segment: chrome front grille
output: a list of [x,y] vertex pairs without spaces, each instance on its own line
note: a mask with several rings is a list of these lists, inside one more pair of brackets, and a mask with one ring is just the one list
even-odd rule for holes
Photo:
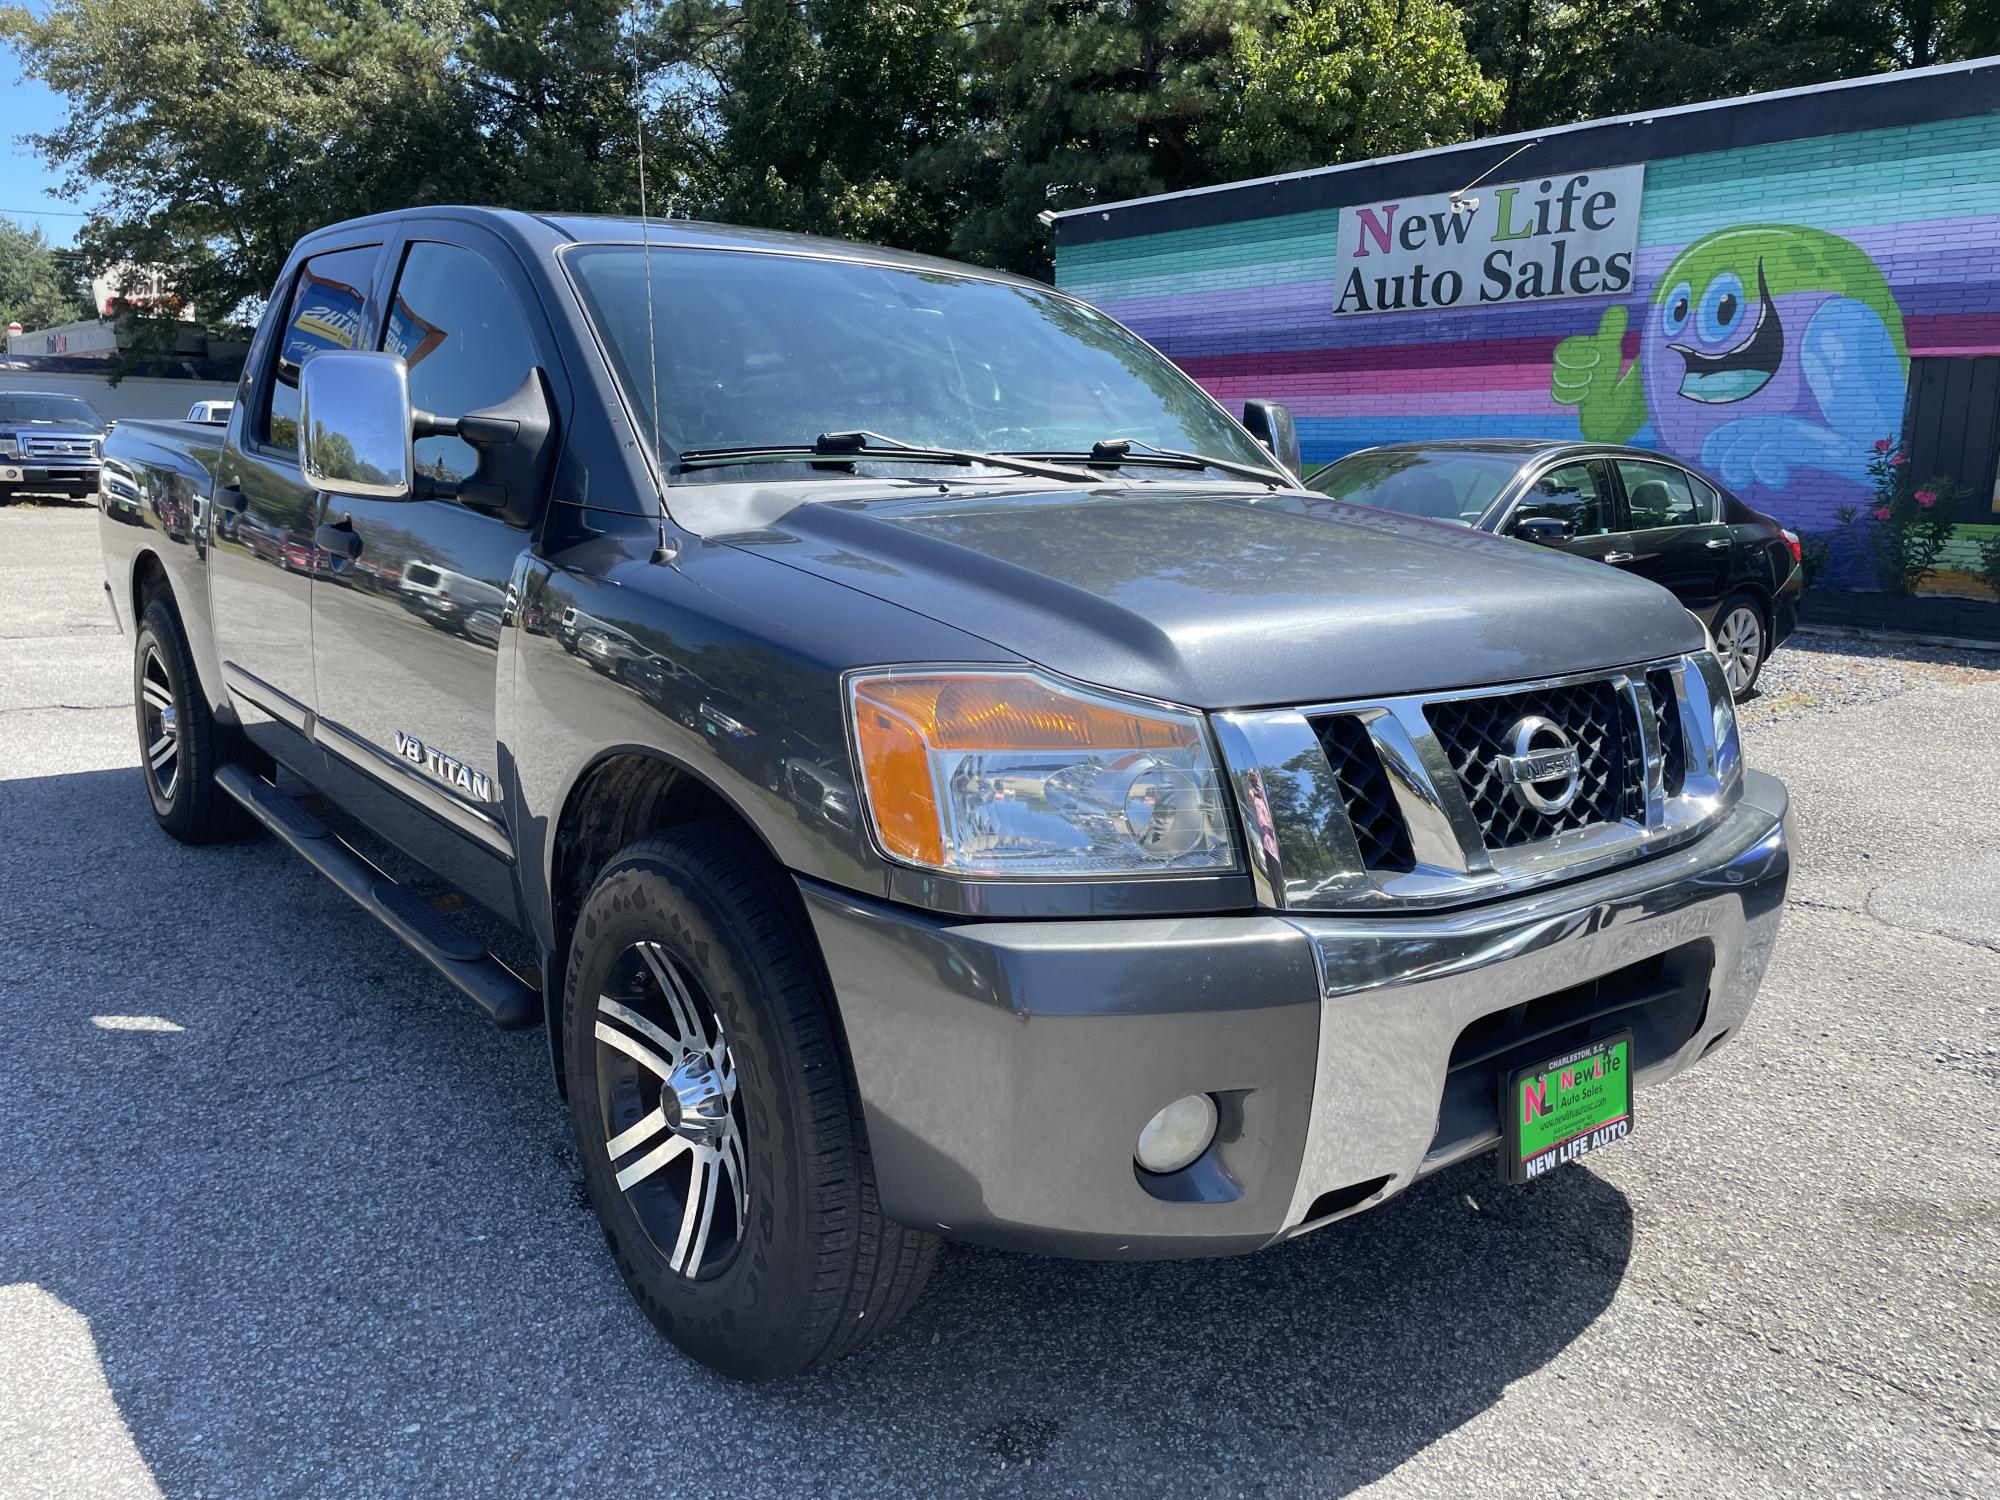
[[1312,910],[1425,908],[1464,903],[1602,869],[1698,835],[1741,793],[1740,752],[1727,688],[1714,657],[1704,653],[1625,668],[1491,688],[1350,703],[1217,714],[1213,720],[1242,814],[1260,900],[1271,906]]
[[1363,867],[1369,870],[1406,871],[1415,867],[1407,828],[1398,809],[1390,780],[1362,718],[1349,714],[1333,714],[1314,720],[1314,727],[1355,834]]
[[86,438],[71,438],[27,435],[22,438],[21,450],[23,458],[50,459],[95,459],[98,455],[97,440]]
[[[1525,692],[1430,703],[1425,714],[1467,797],[1488,849],[1513,848],[1597,823],[1615,822],[1625,811],[1624,790],[1627,782],[1643,783],[1643,766],[1627,764],[1635,747],[1625,735],[1628,712],[1622,698],[1607,679]],[[1578,748],[1580,785],[1572,800],[1558,813],[1543,813],[1521,802],[1501,773],[1511,727],[1530,717],[1543,718],[1565,732]]]
[[1674,673],[1667,669],[1655,669],[1646,673],[1647,691],[1646,705],[1653,717],[1660,743],[1664,766],[1664,794],[1669,798],[1682,795],[1685,775],[1686,740],[1676,698]]

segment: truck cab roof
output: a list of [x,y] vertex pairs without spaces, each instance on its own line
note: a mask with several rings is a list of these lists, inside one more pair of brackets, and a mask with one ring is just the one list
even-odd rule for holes
[[1052,293],[1046,284],[1007,272],[892,248],[822,236],[686,219],[511,210],[468,205],[441,205],[397,210],[329,225],[300,240],[295,257],[353,240],[356,231],[376,232],[408,221],[448,219],[484,227],[524,249],[553,252],[571,244],[649,244],[661,248],[695,248],[785,254],[886,265],[959,276],[971,276]]

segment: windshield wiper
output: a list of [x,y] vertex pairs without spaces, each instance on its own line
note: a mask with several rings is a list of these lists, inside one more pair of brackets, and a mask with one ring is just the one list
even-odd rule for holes
[[1088,452],[1052,452],[1023,455],[1028,457],[1073,460],[1095,465],[1118,466],[1137,464],[1192,468],[1211,468],[1269,483],[1279,483],[1289,488],[1296,486],[1297,480],[1277,466],[1265,467],[1198,453],[1167,449],[1139,439],[1122,437],[1097,441]]
[[687,450],[677,456],[682,469],[762,462],[850,462],[861,460],[983,464],[1032,475],[1095,484],[1100,478],[1086,470],[1014,455],[910,444],[868,430],[822,434],[810,445],[786,444]]

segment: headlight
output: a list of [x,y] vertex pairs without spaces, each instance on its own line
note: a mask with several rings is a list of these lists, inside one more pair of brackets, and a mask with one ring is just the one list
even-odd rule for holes
[[1220,871],[1237,866],[1222,784],[1200,714],[1089,691],[1029,672],[920,669],[861,673],[850,678],[850,713],[869,814],[880,846],[892,857],[919,866],[968,876],[1063,878]]
[[15,438],[7,437],[0,437],[0,456],[9,458],[18,457],[20,453],[19,441]]

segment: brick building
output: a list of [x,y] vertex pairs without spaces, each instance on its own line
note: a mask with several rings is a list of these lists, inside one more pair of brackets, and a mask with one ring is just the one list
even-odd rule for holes
[[1975,544],[2000,521],[2000,58],[1599,121],[1402,156],[1068,212],[1056,218],[1056,281],[1143,334],[1228,405],[1256,395],[1290,403],[1310,465],[1383,441],[1450,436],[1586,437],[1659,448],[1709,469],[1754,504],[1810,535],[1832,535],[1839,510],[1869,497],[1868,463],[1880,439],[1900,438],[1918,477],[1951,476],[1963,490],[1950,568],[1931,588],[1980,595]]

